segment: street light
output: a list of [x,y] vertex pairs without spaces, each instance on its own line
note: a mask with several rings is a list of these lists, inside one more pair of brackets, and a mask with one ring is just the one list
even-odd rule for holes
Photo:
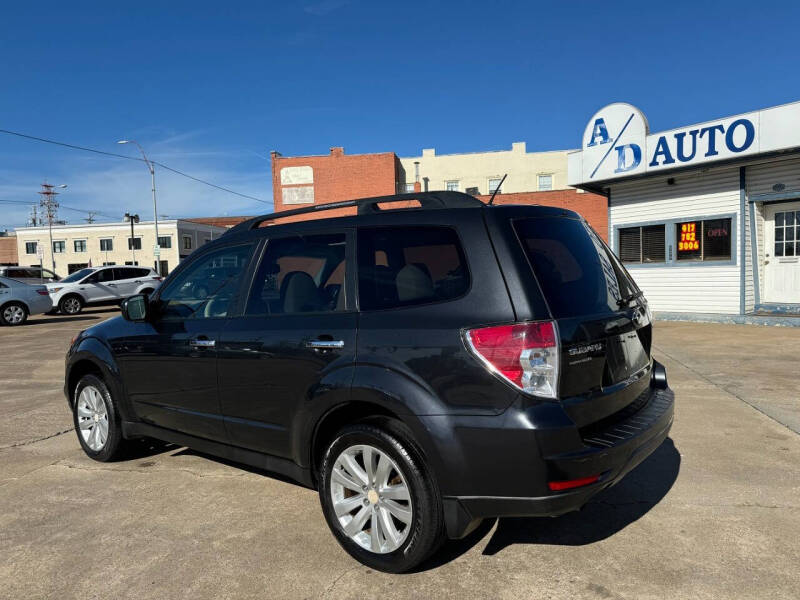
[[[156,197],[156,189],[155,182],[154,165],[148,158],[140,144],[134,140],[119,140],[117,144],[135,144],[140,151],[151,175],[153,205],[154,217],[155,239],[155,246],[159,246],[158,217]],[[160,262],[156,256],[155,265],[155,270],[160,276]]]
[[134,223],[138,223],[140,219],[138,214],[125,213],[124,220],[130,222],[131,228],[131,235],[129,243],[130,247],[132,251],[132,264],[135,265],[137,264],[135,258],[135,246],[134,227]]

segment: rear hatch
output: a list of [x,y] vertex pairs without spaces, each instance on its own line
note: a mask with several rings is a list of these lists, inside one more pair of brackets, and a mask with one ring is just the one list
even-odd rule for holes
[[652,324],[646,301],[638,288],[614,254],[596,233],[581,218],[563,213],[559,215],[514,219],[513,226],[553,318],[557,324],[560,342],[560,372],[558,394],[566,410],[579,427],[587,426],[622,410],[641,396],[650,383]]

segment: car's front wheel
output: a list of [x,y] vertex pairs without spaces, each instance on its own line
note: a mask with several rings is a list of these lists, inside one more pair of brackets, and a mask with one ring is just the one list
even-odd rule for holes
[[74,425],[81,447],[90,458],[102,462],[106,462],[117,459],[122,455],[125,444],[119,418],[114,401],[110,392],[104,381],[95,375],[89,374],[82,377],[76,386],[74,398],[73,415]]
[[0,309],[0,323],[11,326],[16,326],[24,324],[28,316],[28,310],[22,303],[16,302],[9,302]]
[[83,303],[80,297],[76,295],[68,295],[61,299],[59,303],[59,311],[64,314],[71,315],[79,314],[83,308]]
[[407,435],[400,433],[400,428],[386,428],[369,424],[355,424],[340,431],[326,451],[321,468],[319,488],[323,512],[334,535],[346,551],[365,565],[382,571],[398,573],[412,569],[437,549],[443,539],[442,505],[438,489],[419,453]]

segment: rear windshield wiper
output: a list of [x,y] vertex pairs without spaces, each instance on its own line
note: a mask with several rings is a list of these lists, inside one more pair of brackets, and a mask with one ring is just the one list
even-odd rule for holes
[[640,290],[636,292],[622,297],[617,302],[620,307],[629,305],[628,304],[632,301],[642,297],[644,292]]

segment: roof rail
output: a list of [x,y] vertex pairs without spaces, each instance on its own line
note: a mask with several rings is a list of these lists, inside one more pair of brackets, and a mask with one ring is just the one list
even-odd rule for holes
[[320,204],[292,210],[280,211],[258,216],[242,222],[229,229],[227,233],[236,233],[257,228],[263,223],[267,221],[280,219],[291,216],[315,213],[340,208],[357,207],[357,215],[376,214],[389,210],[403,210],[401,209],[381,209],[379,205],[383,203],[417,200],[420,205],[419,209],[474,208],[486,206],[481,200],[465,193],[452,191],[433,191],[429,192],[407,193]]

